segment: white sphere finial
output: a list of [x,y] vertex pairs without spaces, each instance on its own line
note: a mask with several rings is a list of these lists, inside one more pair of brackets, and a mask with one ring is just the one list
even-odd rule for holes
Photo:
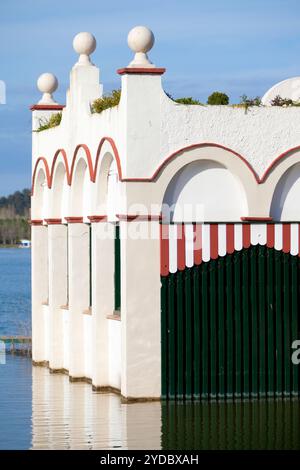
[[56,101],[52,98],[52,93],[54,93],[58,86],[58,81],[55,75],[51,73],[44,73],[42,74],[41,74],[37,81],[37,86],[39,90],[43,95],[41,99],[38,104],[56,104]]
[[95,37],[91,33],[87,32],[80,32],[74,37],[73,42],[73,47],[75,51],[79,54],[79,58],[76,65],[92,65],[92,63],[89,56],[95,51],[97,43]]
[[144,26],[136,26],[129,32],[127,40],[128,45],[133,52],[135,52],[135,56],[133,60],[129,65],[129,67],[156,67],[150,61],[147,56],[147,52],[151,50],[154,44],[155,40],[153,32],[148,28]]

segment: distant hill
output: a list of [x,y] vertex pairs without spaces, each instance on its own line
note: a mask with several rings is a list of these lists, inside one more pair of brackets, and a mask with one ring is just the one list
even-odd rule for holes
[[31,195],[30,189],[23,189],[23,191],[17,191],[11,195],[4,197],[0,197],[0,219],[16,218],[23,217],[29,218],[30,206],[30,193]]
[[13,194],[6,197],[0,197],[0,245],[15,245],[19,243],[21,239],[30,239],[30,226],[28,222],[30,214],[30,195],[31,193],[29,189],[25,189],[22,191],[17,191]]

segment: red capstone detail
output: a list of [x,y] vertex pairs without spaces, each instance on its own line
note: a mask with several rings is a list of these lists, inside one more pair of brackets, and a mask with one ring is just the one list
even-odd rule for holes
[[62,110],[65,106],[66,105],[55,104],[51,105],[43,104],[35,104],[30,107],[31,112],[32,111],[37,110]]
[[135,68],[137,67],[124,67],[126,68],[121,68],[117,70],[118,75],[131,74],[141,74],[156,75],[160,75],[164,74],[166,70],[165,68],[147,67]]
[[66,221],[69,223],[83,223],[83,217],[65,217]]

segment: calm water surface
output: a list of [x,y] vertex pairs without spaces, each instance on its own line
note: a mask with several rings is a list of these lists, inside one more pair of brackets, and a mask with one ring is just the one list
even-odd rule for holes
[[[103,394],[92,392],[90,385],[83,383],[70,383],[67,376],[49,373],[47,369],[40,367],[32,367],[29,358],[6,355],[6,364],[0,364],[0,449],[161,449],[300,449],[300,410],[299,401],[276,401],[212,404],[178,404],[156,403],[122,404],[118,396],[111,394]],[[23,334],[30,323],[30,250],[4,250],[0,251],[0,334]]]
[[0,248],[0,335],[11,335],[18,334],[23,335],[30,334],[31,328],[31,296],[30,291],[31,287],[30,280],[30,265],[31,249],[6,249]]

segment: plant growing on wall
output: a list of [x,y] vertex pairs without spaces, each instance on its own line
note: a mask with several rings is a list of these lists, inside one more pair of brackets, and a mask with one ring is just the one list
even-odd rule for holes
[[283,98],[279,95],[276,95],[271,102],[271,106],[291,106],[295,104],[291,99]]
[[91,109],[92,113],[100,113],[105,110],[113,107],[118,105],[120,101],[121,94],[121,90],[119,88],[118,90],[114,90],[109,94],[95,100],[91,105]]
[[40,132],[60,125],[62,117],[62,113],[60,111],[59,113],[55,113],[53,114],[48,118],[41,118],[39,121],[39,126],[36,130],[36,132]]
[[260,106],[261,104],[261,98],[257,96],[258,97],[253,98],[250,98],[245,94],[240,97],[241,98],[240,105],[242,105],[247,110],[249,107],[254,106]]
[[229,103],[229,98],[227,94],[220,92],[216,91],[209,96],[207,102],[208,105],[228,105]]

